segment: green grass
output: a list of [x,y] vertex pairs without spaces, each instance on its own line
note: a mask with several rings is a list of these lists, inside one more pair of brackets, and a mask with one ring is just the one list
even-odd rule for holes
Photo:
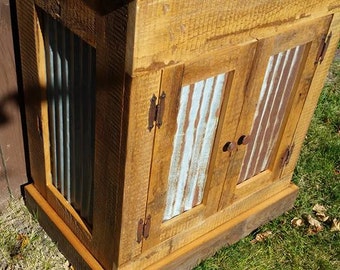
[[[323,223],[324,228],[321,232],[312,235],[307,232],[308,226],[306,225],[295,229],[291,224],[291,220],[295,217],[300,217],[305,213],[313,215],[312,207],[316,204],[323,204],[327,209],[327,214],[332,218],[340,218],[340,62],[338,58],[333,64],[321,96],[307,135],[304,144],[292,181],[297,184],[300,189],[298,198],[293,209],[280,217],[258,229],[250,235],[231,246],[220,250],[212,257],[202,262],[195,270],[212,269],[267,269],[306,269],[311,270],[315,269],[334,270],[340,269],[340,232],[330,232],[330,223]],[[249,241],[254,239],[257,233],[262,233],[270,230],[273,234],[264,241],[253,244]]]
[[8,206],[0,215],[0,269],[9,270],[15,269],[26,270],[55,270],[70,269],[69,264],[62,254],[58,250],[56,245],[47,235],[37,222],[36,218],[30,215],[22,200],[11,199]]

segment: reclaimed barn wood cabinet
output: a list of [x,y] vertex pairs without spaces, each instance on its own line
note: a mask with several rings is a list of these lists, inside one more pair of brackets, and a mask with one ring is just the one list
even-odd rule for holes
[[300,149],[338,42],[340,33],[340,1],[264,1],[216,0],[212,1],[138,0],[132,1],[32,0],[26,1],[16,0],[21,59],[25,103],[31,184],[25,187],[27,205],[33,211],[37,211],[40,222],[54,239],[76,268],[109,269],[188,269],[224,245],[232,244],[266,222],[292,207],[297,194],[297,187],[290,182]]

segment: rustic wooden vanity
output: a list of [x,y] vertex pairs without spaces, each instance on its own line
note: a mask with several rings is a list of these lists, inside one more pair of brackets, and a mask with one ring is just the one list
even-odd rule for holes
[[340,0],[285,0],[281,1],[201,0],[178,1],[174,0],[97,1],[67,0],[16,0],[20,40],[21,60],[25,97],[30,173],[33,182],[25,187],[27,205],[33,211],[38,211],[38,219],[47,232],[57,241],[60,248],[77,269],[186,269],[194,266],[223,246],[234,243],[259,226],[278,216],[293,206],[298,189],[291,181],[299,153],[340,36]]

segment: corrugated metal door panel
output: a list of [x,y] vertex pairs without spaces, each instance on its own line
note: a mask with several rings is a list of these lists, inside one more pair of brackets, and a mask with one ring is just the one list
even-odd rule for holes
[[219,74],[219,75],[188,85],[182,87],[180,99],[179,109],[177,117],[177,130],[174,137],[170,168],[168,179],[168,189],[164,216],[164,220],[168,220],[186,211],[191,209],[202,202],[204,189],[206,181],[209,162],[217,126],[222,97],[224,86],[227,76],[226,74]]
[[46,56],[48,113],[50,141],[50,148],[52,167],[52,183],[90,225],[92,223],[93,175],[94,149],[95,79],[95,49],[83,41],[60,23],[44,13],[41,17]]
[[264,171],[268,168],[272,155],[276,145],[289,100],[293,89],[303,55],[305,46],[301,45],[272,56],[269,59],[265,75],[260,94],[258,105],[256,110],[251,133],[252,139],[247,148],[238,183],[241,183],[254,176]]

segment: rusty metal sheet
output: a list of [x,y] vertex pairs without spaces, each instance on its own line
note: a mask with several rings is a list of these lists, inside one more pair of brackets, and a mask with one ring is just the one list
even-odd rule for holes
[[91,223],[92,217],[93,177],[94,149],[95,79],[95,49],[86,43],[61,24],[45,13],[41,13],[40,19],[42,23],[43,35],[45,46],[46,63],[48,112],[52,169],[52,183],[75,208],[86,221]]
[[259,100],[254,119],[251,135],[254,139],[248,144],[238,183],[241,183],[267,169],[269,165],[275,149],[287,108],[300,66],[304,51],[305,46],[301,45],[270,57],[260,93]]
[[168,183],[168,190],[164,220],[170,219],[186,211],[191,209],[202,202],[204,189],[207,178],[209,163],[218,122],[218,119],[224,87],[227,76],[226,74],[221,74],[195,83],[190,85],[183,86],[181,92],[179,110],[177,117],[177,130],[174,138],[173,147],[173,151],[171,159]]

